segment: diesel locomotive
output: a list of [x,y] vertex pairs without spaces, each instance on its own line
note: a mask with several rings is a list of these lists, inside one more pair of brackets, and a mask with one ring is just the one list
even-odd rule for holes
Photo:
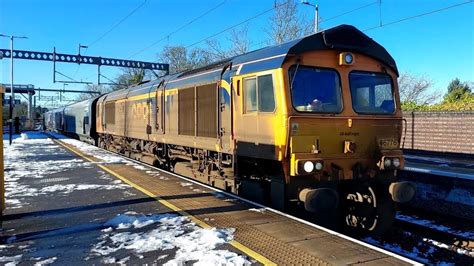
[[411,183],[397,181],[397,171],[403,167],[404,159],[400,146],[403,124],[397,82],[398,72],[395,61],[383,47],[353,26],[342,25],[286,43],[261,49],[220,61],[201,68],[170,75],[125,89],[105,94],[97,98],[71,105],[45,114],[45,124],[48,129],[72,135],[101,147],[197,180],[203,183],[265,203],[279,209],[303,208],[320,216],[336,212],[347,227],[372,232],[382,232],[390,226],[394,217],[394,203],[410,201],[416,190]]

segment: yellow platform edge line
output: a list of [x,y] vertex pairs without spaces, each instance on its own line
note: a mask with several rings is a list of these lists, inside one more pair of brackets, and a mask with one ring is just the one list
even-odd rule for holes
[[[169,202],[159,197],[150,191],[133,182],[112,170],[103,165],[97,164],[97,166],[128,184],[137,189],[148,196],[153,198],[157,201],[163,205],[176,212],[183,216],[190,218],[193,222],[197,224],[203,228],[213,228],[211,226]],[[237,241],[233,240],[228,242],[232,246],[246,254],[255,259],[259,262],[265,265],[278,265],[264,256],[257,252],[249,248]],[[91,162],[96,162],[83,154],[71,148],[62,142],[56,139],[51,138],[53,141],[75,154],[84,159]]]

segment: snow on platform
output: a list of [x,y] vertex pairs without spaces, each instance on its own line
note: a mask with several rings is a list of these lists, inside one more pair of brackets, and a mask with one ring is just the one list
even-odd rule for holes
[[134,163],[84,143],[57,135],[65,142],[81,148],[102,161],[97,163],[84,160],[61,147],[44,134],[37,132],[29,132],[15,137],[13,145],[9,146],[4,135],[6,202],[7,208],[4,213],[2,228],[0,232],[0,264],[33,264],[37,265],[60,264],[93,264],[116,263],[157,264],[178,265],[188,262],[204,265],[214,265],[231,264],[239,265],[250,264],[255,261],[226,244],[233,239],[234,228],[202,228],[198,226],[187,217],[183,217],[98,167],[97,164],[125,164],[156,178],[161,177],[159,172]]

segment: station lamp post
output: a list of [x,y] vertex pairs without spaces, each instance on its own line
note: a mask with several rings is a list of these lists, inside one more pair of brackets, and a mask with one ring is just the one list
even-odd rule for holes
[[10,124],[9,131],[9,145],[13,144],[12,143],[13,125],[13,114],[15,101],[14,88],[14,74],[13,61],[14,55],[13,57],[14,45],[14,39],[27,39],[27,37],[23,36],[17,36],[0,34],[0,37],[3,37],[10,38],[10,50],[11,66],[10,70],[11,78],[11,83],[10,87],[11,91],[10,106],[10,115],[9,120]]
[[302,0],[301,3],[305,5],[311,6],[315,8],[314,25],[314,32],[317,33],[318,31],[318,19],[319,21],[318,14],[318,5],[316,4],[312,4],[308,1],[306,0]]

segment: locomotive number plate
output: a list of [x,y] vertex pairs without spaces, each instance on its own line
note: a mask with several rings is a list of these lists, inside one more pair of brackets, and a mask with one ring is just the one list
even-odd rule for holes
[[387,149],[395,149],[399,148],[399,142],[394,138],[384,138],[382,139],[378,139],[378,144],[380,148]]

